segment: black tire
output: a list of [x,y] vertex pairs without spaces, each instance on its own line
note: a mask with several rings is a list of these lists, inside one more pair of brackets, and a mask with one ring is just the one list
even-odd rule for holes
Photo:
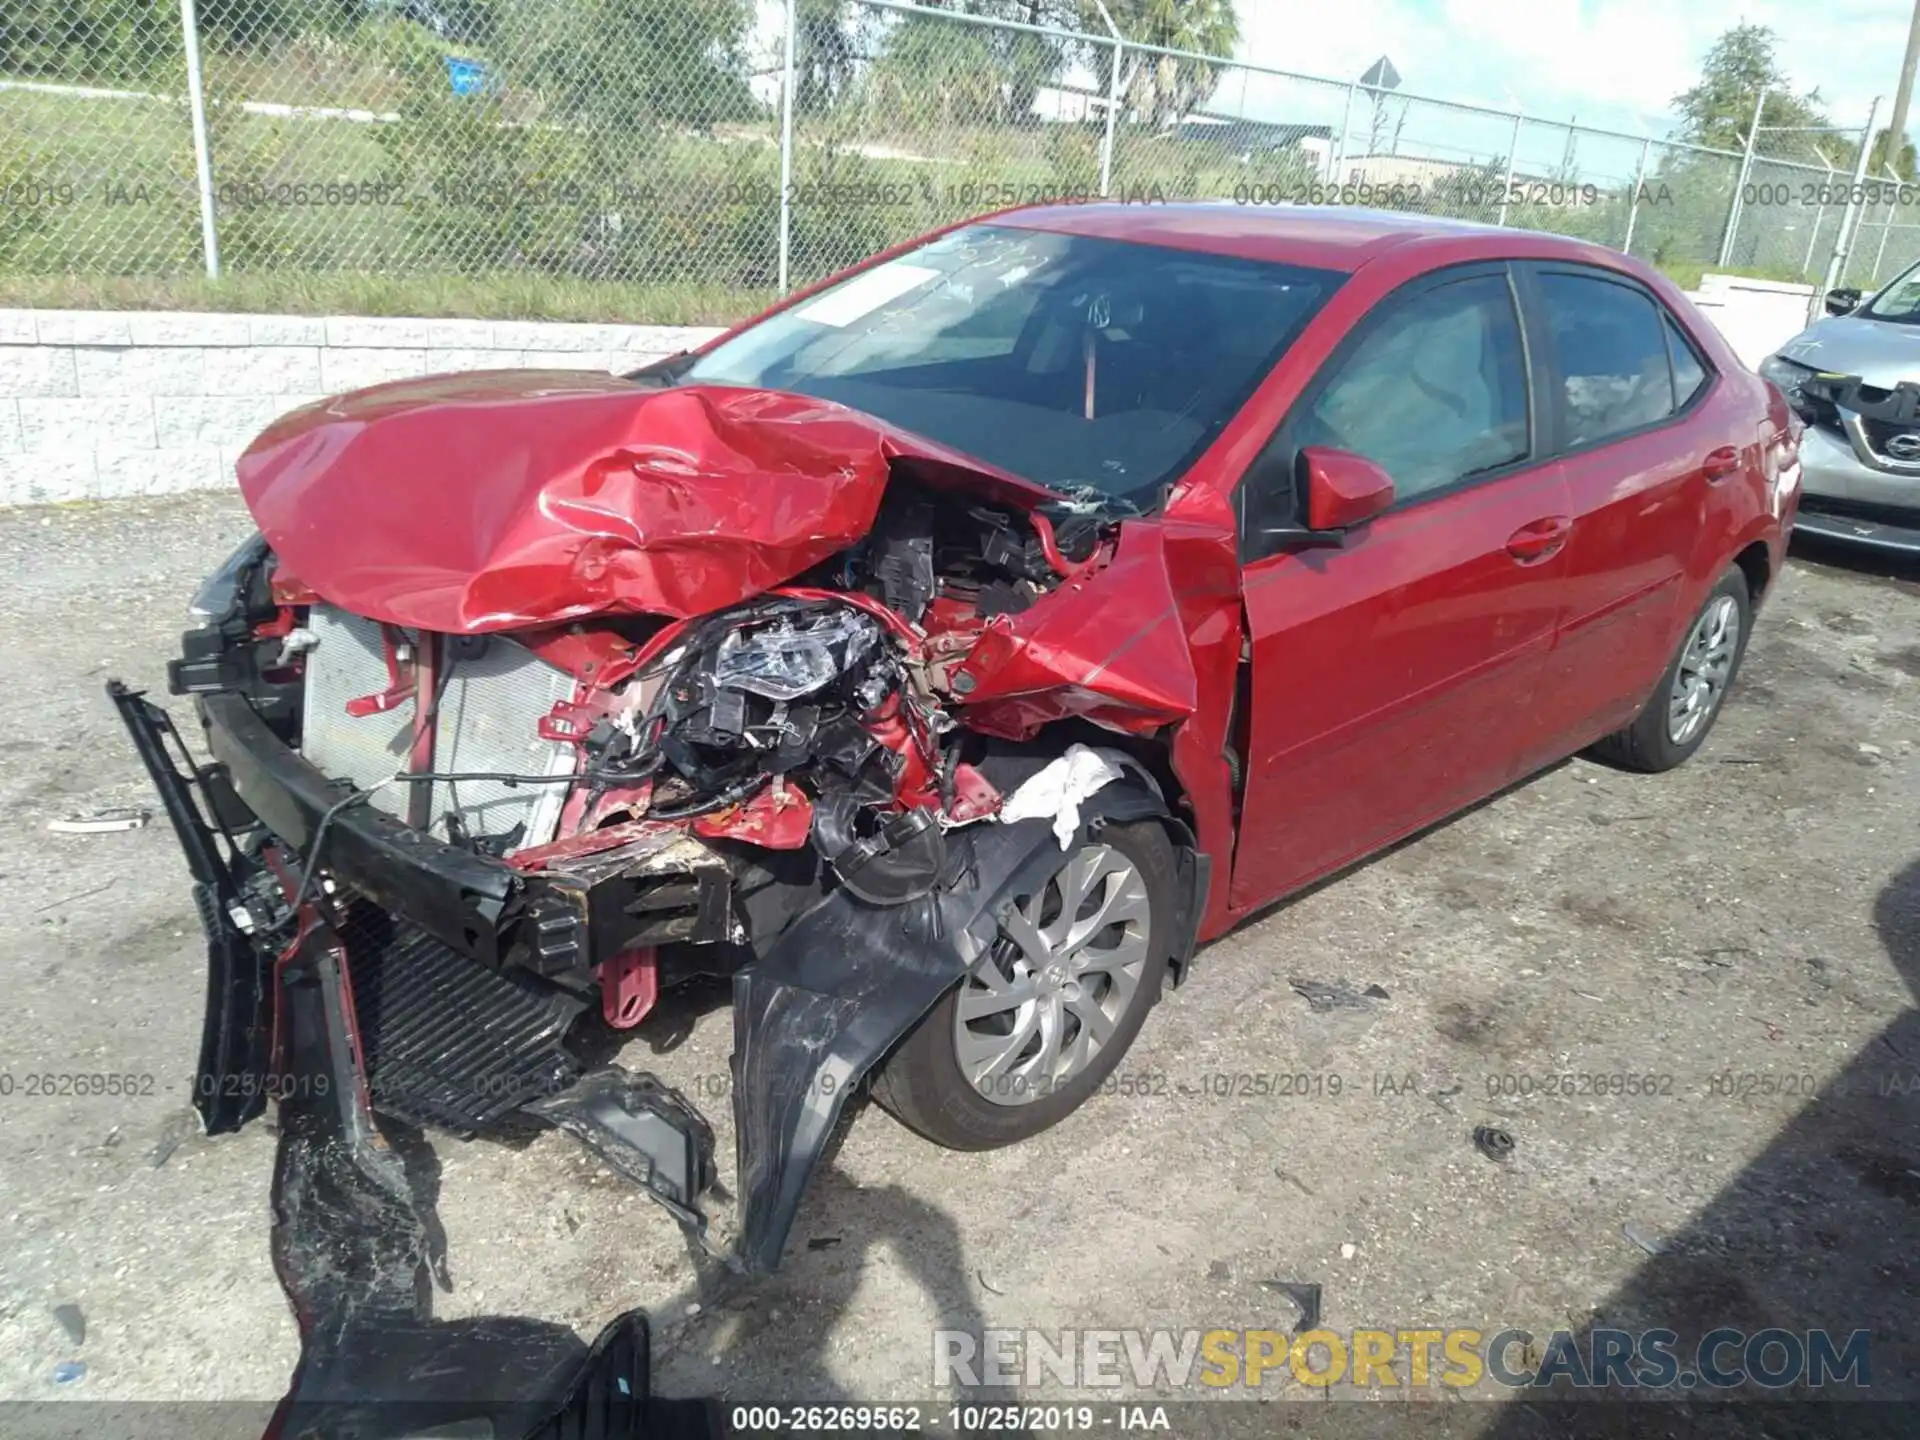
[[[1109,1038],[1084,1069],[1049,1092],[1022,1104],[1000,1104],[983,1096],[963,1074],[955,1048],[956,1016],[962,986],[954,986],[904,1040],[875,1075],[872,1097],[894,1117],[924,1137],[949,1149],[974,1151],[998,1148],[1027,1139],[1058,1123],[1094,1094],[1128,1051],[1163,988],[1172,940],[1170,929],[1176,901],[1176,856],[1163,826],[1151,820],[1102,828],[1095,839],[1125,855],[1144,881],[1149,903],[1147,958],[1136,989]],[[1081,848],[1061,854],[1058,874]]]
[[[1750,632],[1752,612],[1748,581],[1737,565],[1724,574],[1688,624],[1660,681],[1633,723],[1596,743],[1590,751],[1595,757],[1634,771],[1654,773],[1670,770],[1687,760],[1710,735],[1738,672]],[[1670,730],[1668,708],[1682,662],[1701,619],[1722,599],[1732,599],[1738,615],[1739,633],[1734,643],[1731,667],[1702,725],[1684,741],[1675,741]]]

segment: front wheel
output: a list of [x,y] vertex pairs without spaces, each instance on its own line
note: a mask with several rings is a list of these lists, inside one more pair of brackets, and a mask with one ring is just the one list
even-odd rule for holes
[[1099,1088],[1129,1048],[1161,990],[1167,968],[1175,890],[1175,857],[1163,826],[1148,821],[1103,827],[1097,835],[1082,837],[1032,895],[1017,898],[1001,922],[1001,934],[990,952],[910,1033],[876,1077],[873,1097],[895,1117],[933,1142],[961,1151],[995,1148],[1029,1138],[1065,1118]]
[[1652,773],[1672,769],[1690,757],[1710,732],[1744,655],[1751,617],[1751,601],[1744,573],[1735,565],[1724,574],[1697,614],[1650,700],[1632,724],[1595,745],[1595,755],[1632,769]]

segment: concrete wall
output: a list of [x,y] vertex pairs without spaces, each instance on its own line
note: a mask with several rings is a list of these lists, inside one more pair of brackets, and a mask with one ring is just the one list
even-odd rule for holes
[[[0,311],[0,506],[155,494],[230,485],[235,456],[273,417],[310,400],[387,380],[438,372],[521,366],[626,370],[703,342],[715,329],[531,322],[129,312]],[[1709,274],[1693,297],[1749,365],[1754,365],[1804,328],[1813,288]]]
[[275,416],[319,397],[392,379],[431,373],[521,366],[623,371],[700,343],[715,329],[531,322],[0,309],[0,505],[157,494],[231,484],[234,458]]
[[1814,285],[1767,281],[1710,273],[1703,276],[1699,289],[1688,296],[1715,323],[1734,350],[1749,367],[1755,367],[1799,333],[1824,310],[1814,304]]

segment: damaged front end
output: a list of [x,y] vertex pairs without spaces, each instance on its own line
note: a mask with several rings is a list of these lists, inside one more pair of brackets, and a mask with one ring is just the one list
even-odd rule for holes
[[[716,1180],[712,1130],[693,1104],[656,1078],[594,1060],[672,984],[699,973],[732,980],[738,1208],[729,1260],[748,1270],[772,1269],[846,1100],[993,943],[1003,915],[1058,865],[1064,834],[1155,816],[1177,843],[1181,892],[1169,959],[1183,965],[1202,919],[1208,865],[1177,795],[1181,727],[1201,702],[1188,643],[1198,605],[1217,622],[1234,594],[1175,593],[1158,533],[984,470],[839,407],[769,392],[645,391],[602,381],[489,378],[456,393],[389,387],[303,412],[264,434],[239,469],[261,531],[204,588],[169,682],[195,701],[212,761],[195,763],[164,710],[116,682],[110,692],[184,846],[210,948],[208,1004],[194,1100],[210,1134],[239,1129],[275,1099],[283,1109],[284,1187],[344,1163],[397,1205],[406,1193],[380,1121],[474,1136],[526,1118],[573,1133],[712,1247],[704,1198]],[[1074,815],[1002,819],[1007,800],[1075,736],[1109,744],[1126,765]],[[373,462],[449,405],[461,422],[419,486],[463,484],[473,521],[449,528],[417,497],[380,495]],[[572,450],[499,476],[506,434]],[[326,511],[358,516],[354,544],[314,523]],[[310,1285],[281,1266],[298,1309]]]

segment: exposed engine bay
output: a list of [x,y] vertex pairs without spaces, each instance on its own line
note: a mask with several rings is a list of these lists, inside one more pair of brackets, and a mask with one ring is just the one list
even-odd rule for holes
[[1045,518],[920,492],[897,481],[870,538],[766,597],[655,633],[640,653],[651,658],[632,675],[561,707],[551,730],[577,737],[585,793],[568,817],[575,835],[618,820],[694,821],[696,833],[784,851],[811,845],[842,883],[873,905],[902,903],[928,893],[943,867],[945,829],[990,818],[1001,799],[973,762],[979,747],[951,714],[956,691],[949,668],[995,615],[1018,613],[1096,554],[1100,525],[1089,516],[1069,514],[1058,530]]

